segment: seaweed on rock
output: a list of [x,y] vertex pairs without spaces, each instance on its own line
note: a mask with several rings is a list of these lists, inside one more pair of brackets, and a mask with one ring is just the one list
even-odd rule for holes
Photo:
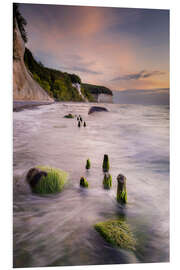
[[121,248],[126,249],[135,250],[136,241],[127,223],[121,220],[109,220],[107,221],[98,223],[95,225],[95,229],[103,236],[105,240],[114,246],[117,246]]
[[73,115],[69,113],[69,114],[64,116],[64,118],[74,118],[74,115]]
[[48,194],[61,192],[64,186],[67,181],[68,175],[68,173],[62,170],[56,168],[52,168],[47,166],[37,166],[37,167],[30,170],[27,175],[27,180],[29,183],[34,193],[43,194]]

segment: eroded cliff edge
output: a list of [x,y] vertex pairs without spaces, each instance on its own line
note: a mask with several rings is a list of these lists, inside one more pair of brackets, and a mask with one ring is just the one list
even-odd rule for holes
[[31,73],[28,71],[25,65],[24,60],[25,45],[20,32],[16,20],[15,22],[15,26],[13,30],[13,100],[16,101],[29,101],[54,102],[54,99],[51,98],[32,77]]

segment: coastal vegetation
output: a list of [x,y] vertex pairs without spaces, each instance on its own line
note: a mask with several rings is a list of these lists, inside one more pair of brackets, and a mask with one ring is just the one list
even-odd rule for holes
[[112,91],[108,88],[104,86],[94,85],[92,84],[82,83],[82,85],[84,89],[92,94],[105,94],[113,96],[111,95],[113,95]]
[[[41,62],[36,61],[31,51],[27,48],[25,48],[24,59],[26,66],[29,70],[31,73],[33,77],[48,94],[56,100],[59,101],[80,101],[78,102],[84,101],[82,97],[77,90],[77,89],[72,85],[77,83],[81,85],[81,79],[78,75],[74,74],[71,74],[50,68],[45,67]],[[84,97],[90,102],[94,102],[94,99],[89,90],[81,86],[81,92]]]
[[[26,20],[22,15],[19,10],[19,6],[18,3],[13,3],[13,31],[15,28],[15,23],[16,25],[15,21],[16,21],[22,37],[23,41],[26,43],[28,39],[27,37],[27,33],[25,29],[26,24],[27,26],[27,22]],[[14,35],[14,30],[13,33]]]

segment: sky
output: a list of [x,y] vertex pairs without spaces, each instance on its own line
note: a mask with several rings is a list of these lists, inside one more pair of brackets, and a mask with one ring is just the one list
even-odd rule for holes
[[74,6],[31,4],[20,4],[20,11],[27,21],[27,26],[28,42],[26,45],[32,52],[35,58],[46,66],[60,70],[65,72],[74,73],[80,76],[83,82],[107,86],[112,90],[124,91],[129,89],[134,90],[145,90],[154,91],[160,93],[169,91],[169,10],[121,8]]

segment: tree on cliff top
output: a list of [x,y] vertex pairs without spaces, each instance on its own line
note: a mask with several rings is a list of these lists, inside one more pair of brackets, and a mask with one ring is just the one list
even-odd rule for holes
[[15,20],[16,20],[21,34],[22,38],[26,44],[27,40],[27,33],[25,29],[25,27],[27,24],[27,23],[25,19],[21,14],[19,10],[19,5],[17,3],[13,3],[13,29],[15,29]]

